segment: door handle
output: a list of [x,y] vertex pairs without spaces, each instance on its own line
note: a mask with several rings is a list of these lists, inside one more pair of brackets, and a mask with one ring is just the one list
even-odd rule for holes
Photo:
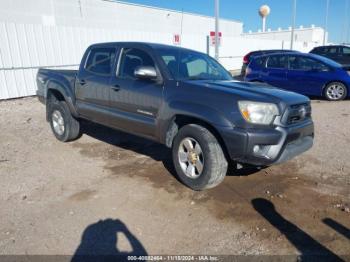
[[120,86],[116,84],[117,85],[113,85],[112,88],[113,91],[118,92],[120,90]]
[[79,81],[80,85],[82,85],[82,86],[86,84],[86,81],[82,79]]

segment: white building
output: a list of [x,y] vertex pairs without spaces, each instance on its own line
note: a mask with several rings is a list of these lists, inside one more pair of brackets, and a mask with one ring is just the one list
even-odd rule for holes
[[[5,1],[0,1],[0,20],[10,22],[28,24],[41,24],[45,26],[64,26],[83,27],[107,29],[117,29],[121,31],[155,32],[159,33],[207,35],[216,28],[213,17],[190,13],[146,6],[117,1],[107,0],[17,0]],[[220,30],[224,36],[239,36],[243,31],[243,23],[238,21],[221,19],[220,24]]]
[[[305,29],[302,25],[298,28],[295,28],[294,33],[294,41],[298,42],[309,43],[313,43],[317,45],[323,44],[323,40],[325,32],[324,28],[312,26]],[[280,29],[274,30],[269,29],[263,33],[261,30],[257,32],[253,32],[249,31],[248,33],[243,33],[242,36],[246,38],[255,39],[274,40],[287,41],[291,41],[291,28],[285,29],[278,28]],[[326,34],[326,44],[328,41],[328,34]]]

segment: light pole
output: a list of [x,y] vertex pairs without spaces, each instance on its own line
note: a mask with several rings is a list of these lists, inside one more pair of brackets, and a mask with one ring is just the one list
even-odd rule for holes
[[347,0],[346,5],[346,9],[345,26],[345,40],[344,42],[350,43],[349,34],[350,36],[350,25],[349,27],[350,19],[349,13],[348,11],[350,10],[349,6],[350,8],[350,1],[348,0]]
[[219,0],[215,0],[215,59],[218,60],[219,60],[219,42],[218,44],[219,36],[219,4]]
[[323,45],[327,44],[326,43],[326,36],[328,29],[328,24],[329,8],[330,0],[326,0],[326,10],[325,25],[324,33],[323,38]]
[[296,20],[296,12],[297,4],[297,0],[293,0],[292,21],[291,38],[291,42],[290,49],[293,50],[294,38],[294,32]]

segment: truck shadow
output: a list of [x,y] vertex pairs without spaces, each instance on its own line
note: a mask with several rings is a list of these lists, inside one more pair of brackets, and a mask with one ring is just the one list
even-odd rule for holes
[[297,226],[286,219],[276,211],[274,204],[268,200],[261,198],[256,198],[251,201],[254,209],[282,234],[286,237],[291,244],[301,253],[301,261],[343,261],[342,259],[317,241]]
[[81,123],[81,131],[82,133],[101,141],[124,149],[133,151],[136,153],[146,155],[150,157],[156,161],[161,161],[171,159],[171,151],[166,147],[150,140],[120,131],[98,124],[90,122],[83,120]]
[[[139,240],[131,233],[123,222],[117,219],[108,219],[104,220],[101,220],[96,223],[89,225],[84,231],[82,235],[81,242],[74,254],[71,261],[73,262],[111,261],[122,261],[127,260],[127,256],[146,256],[147,252]],[[124,235],[132,249],[130,252],[125,252],[121,251],[117,248],[118,240],[118,235]]]
[[[164,166],[170,175],[174,177],[178,180],[172,159],[171,149],[170,149],[163,145],[141,137],[136,136],[101,125],[86,121],[81,121],[81,130],[82,134],[85,134],[96,139],[114,146],[116,146],[126,150],[130,150],[138,154],[146,155],[156,161],[161,161]],[[230,163],[228,169],[227,176],[247,176],[256,173],[261,170],[257,168],[252,166],[245,166],[239,169],[235,163]]]

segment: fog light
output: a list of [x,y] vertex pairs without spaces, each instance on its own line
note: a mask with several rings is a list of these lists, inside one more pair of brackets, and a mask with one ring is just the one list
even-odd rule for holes
[[260,146],[259,145],[255,145],[253,148],[253,151],[256,155],[260,150]]
[[269,145],[256,145],[253,147],[253,151],[254,155],[258,156],[259,157],[269,158],[268,154],[269,150],[272,147]]

